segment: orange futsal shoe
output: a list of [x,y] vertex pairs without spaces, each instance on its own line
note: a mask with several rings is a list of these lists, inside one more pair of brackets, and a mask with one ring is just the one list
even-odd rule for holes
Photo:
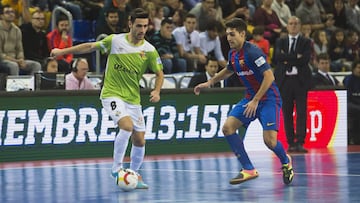
[[231,179],[229,183],[233,185],[235,184],[239,184],[246,181],[259,177],[257,176],[259,175],[256,169],[250,170],[248,170],[242,169],[236,177]]

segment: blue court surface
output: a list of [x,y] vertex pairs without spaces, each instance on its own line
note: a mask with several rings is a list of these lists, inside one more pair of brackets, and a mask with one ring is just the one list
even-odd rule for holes
[[313,202],[335,203],[360,202],[360,147],[325,150],[312,150],[307,154],[293,154],[295,177],[293,183],[288,186],[283,184],[282,179],[281,166],[277,158],[269,151],[254,152],[250,150],[249,155],[260,174],[258,178],[238,185],[228,184],[229,179],[237,175],[240,165],[235,157],[229,153],[167,156],[147,156],[140,172],[150,187],[148,190],[136,190],[129,192],[123,192],[116,186],[114,181],[110,176],[111,159],[89,159],[4,163],[0,163],[0,203],[55,203],[59,202],[70,203],[98,203],[102,202],[115,203],[178,202],[194,203],[217,202],[221,203],[234,202],[271,202],[275,203],[290,202],[298,203]]

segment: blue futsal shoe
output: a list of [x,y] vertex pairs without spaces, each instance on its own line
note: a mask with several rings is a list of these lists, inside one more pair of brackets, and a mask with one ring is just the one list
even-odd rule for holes
[[137,173],[138,177],[138,183],[136,187],[136,189],[147,189],[150,187],[145,183],[144,182],[140,174]]
[[118,172],[111,172],[111,177],[112,177],[116,179],[118,176]]

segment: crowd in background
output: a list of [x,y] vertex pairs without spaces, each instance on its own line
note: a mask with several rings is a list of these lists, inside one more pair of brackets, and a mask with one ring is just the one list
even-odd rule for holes
[[[302,34],[312,40],[312,57],[310,62],[313,72],[317,70],[317,56],[322,53],[326,53],[330,56],[330,72],[351,71],[351,62],[359,58],[360,10],[358,0],[216,0],[62,0],[2,0],[0,32],[10,29],[8,25],[12,24],[21,31],[22,39],[14,38],[15,42],[9,42],[5,32],[0,43],[11,44],[1,48],[2,56],[2,64],[9,60],[20,65],[6,63],[1,71],[12,75],[32,73],[40,68],[44,70],[44,66],[49,50],[55,47],[61,48],[72,45],[73,41],[70,31],[72,20],[77,21],[81,20],[94,22],[96,36],[103,34],[123,33],[128,31],[127,18],[130,11],[134,8],[141,7],[147,10],[150,15],[150,23],[146,38],[158,48],[163,61],[165,74],[188,71],[204,72],[205,65],[210,57],[217,59],[221,70],[226,64],[228,48],[223,25],[225,21],[234,17],[240,17],[249,23],[248,32],[248,39],[259,46],[268,57],[268,62],[275,66],[277,57],[273,55],[276,39],[282,36],[286,36],[286,24],[290,16],[294,15],[300,18],[302,25]],[[62,14],[56,14],[56,25],[51,24],[51,11],[59,5],[71,13],[72,19]],[[74,56],[70,55],[58,60],[60,71],[69,71]],[[17,52],[7,54],[12,47],[16,47]],[[33,64],[29,69],[25,64],[32,64],[34,60],[41,64]],[[105,63],[103,59],[101,66],[104,71]],[[7,5],[13,10],[7,12]],[[27,59],[26,63],[18,61]],[[6,65],[11,67],[6,70]],[[9,56],[14,55],[10,60]],[[90,67],[92,71],[95,67]]]
[[[224,22],[235,17],[244,19],[248,24],[247,39],[258,46],[267,57],[267,61],[276,70],[277,66],[281,61],[281,55],[276,50],[281,38],[288,37],[288,20],[294,15],[301,21],[301,36],[311,40],[311,56],[307,62],[312,72],[314,81],[313,86],[323,85],[344,86],[349,90],[349,102],[353,103],[354,112],[359,112],[360,80],[359,64],[360,55],[359,51],[360,15],[359,0],[1,0],[0,39],[0,73],[8,75],[20,75],[33,74],[40,71],[53,72],[62,72],[68,74],[67,78],[71,78],[75,87],[80,87],[80,81],[86,78],[86,72],[96,69],[83,59],[79,60],[71,54],[59,57],[54,59],[49,57],[50,50],[54,48],[65,48],[77,43],[73,38],[79,30],[74,22],[91,22],[97,36],[128,32],[128,16],[132,9],[141,7],[148,11],[150,21],[146,35],[146,39],[156,47],[162,60],[165,74],[188,72],[197,73],[188,86],[191,87],[212,77],[218,71],[226,67],[229,48],[224,27]],[[329,76],[328,72],[352,72],[342,81],[338,81],[333,76]],[[224,87],[242,86],[236,77],[231,77],[224,83]],[[61,12],[54,14],[53,10],[58,7],[64,8],[71,16]],[[100,65],[103,72],[106,65],[106,56],[102,55]],[[357,128],[359,120],[357,116],[353,125]]]

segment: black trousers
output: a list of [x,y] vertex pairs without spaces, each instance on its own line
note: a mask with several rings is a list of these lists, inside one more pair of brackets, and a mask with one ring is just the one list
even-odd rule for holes
[[[282,108],[284,121],[284,125],[287,139],[289,145],[293,146],[296,144],[303,145],[305,140],[306,134],[307,105],[307,89],[304,88],[299,79],[298,76],[286,76],[286,77],[280,90],[281,95],[283,102]],[[294,107],[295,105],[296,111],[295,109],[296,115],[296,126],[294,126],[294,119],[293,115]]]

